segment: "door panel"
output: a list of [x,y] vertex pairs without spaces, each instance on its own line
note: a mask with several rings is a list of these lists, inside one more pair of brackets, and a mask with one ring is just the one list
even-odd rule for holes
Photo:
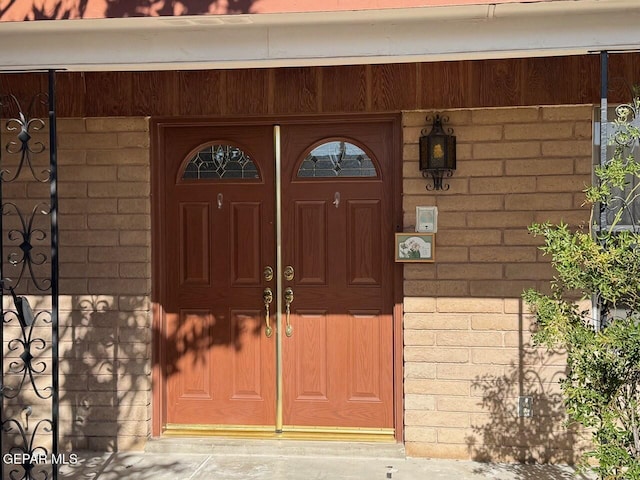
[[328,401],[328,382],[329,368],[328,355],[326,347],[328,336],[328,325],[326,312],[320,311],[297,311],[298,318],[305,319],[297,325],[296,334],[298,341],[293,344],[292,358],[295,362],[295,375],[285,387],[292,390],[296,400],[305,400]]
[[[178,367],[181,373],[176,394],[178,398],[188,400],[200,399],[209,400],[213,398],[212,379],[212,367],[213,361],[210,355],[197,355],[190,349],[191,343],[187,335],[177,335],[176,353],[179,352],[183,354],[178,361]],[[194,338],[206,338],[212,336],[213,318],[211,312],[206,310],[181,310],[177,319],[179,323],[176,332],[191,332]]]
[[[393,412],[392,255],[393,222],[391,197],[392,131],[384,124],[354,122],[340,125],[293,125],[282,129],[283,177],[288,180],[283,185],[283,261],[296,269],[294,281],[284,283],[294,289],[292,313],[293,336],[283,338],[284,426],[310,426],[358,428],[393,428]],[[307,165],[325,175],[336,172],[336,177],[298,177],[299,168],[309,151],[334,136],[339,131],[351,144],[365,146],[377,168],[377,175],[338,177],[342,166],[335,159],[323,158]]]
[[262,373],[262,359],[265,355],[262,351],[263,347],[270,348],[261,341],[252,341],[256,334],[260,335],[261,325],[261,311],[232,311],[231,315],[230,330],[231,344],[241,346],[232,358],[230,373],[233,377],[231,399],[238,399],[264,400],[263,396]]
[[[295,201],[296,231],[285,231],[284,236],[296,235],[296,245],[304,245],[304,249],[300,249],[296,252],[295,263],[297,269],[298,283],[305,285],[325,285],[327,281],[327,214],[326,202],[320,201]],[[289,201],[285,196],[285,201]]]
[[209,203],[182,203],[179,205],[180,211],[180,217],[179,222],[181,235],[179,249],[181,287],[192,286],[208,286],[210,282],[210,258],[211,246],[210,237],[211,225]]
[[380,327],[384,323],[376,321],[380,314],[379,312],[363,313],[350,312],[349,327],[349,362],[347,370],[349,374],[349,391],[348,400],[353,401],[381,401],[384,396],[381,391],[383,381],[378,371],[370,367],[373,365],[379,365],[381,361],[380,354],[385,351],[383,343],[387,340],[384,336],[385,332]]
[[384,254],[382,240],[379,234],[382,228],[381,218],[382,214],[380,200],[360,200],[358,201],[349,201],[347,205],[347,232],[348,250],[347,254],[348,264],[348,277],[350,285],[380,285],[382,265],[380,261]]
[[230,206],[231,210],[231,233],[229,258],[230,262],[232,284],[236,286],[245,285],[257,285],[261,283],[261,276],[264,266],[260,265],[262,236],[261,225],[262,213],[261,202],[232,202]]
[[[165,344],[168,362],[165,368],[167,380],[166,424],[217,425],[271,425],[275,414],[275,340],[264,335],[263,272],[265,265],[274,266],[273,139],[271,127],[236,127],[177,125],[167,128],[163,135],[162,152],[165,170],[166,210],[165,308],[166,314]],[[222,163],[214,161],[228,155],[231,178],[213,178],[221,175]],[[242,168],[255,173],[247,155],[258,170],[259,178],[233,178]],[[238,146],[242,152],[225,150],[225,145]],[[205,148],[207,144],[224,146],[219,148]],[[184,165],[190,157],[198,160]]]

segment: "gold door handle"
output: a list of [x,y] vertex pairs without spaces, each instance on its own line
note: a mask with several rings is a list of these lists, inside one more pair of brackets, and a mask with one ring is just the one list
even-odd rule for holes
[[266,324],[265,333],[268,338],[272,336],[273,330],[270,324],[270,305],[273,300],[273,293],[270,287],[266,287],[263,291],[263,298],[265,309],[265,322]]
[[293,328],[290,323],[290,306],[293,301],[294,297],[294,293],[292,287],[287,287],[284,292],[285,305],[286,313],[286,324],[285,333],[287,337],[291,337],[293,333]]
[[263,271],[263,276],[265,280],[265,281],[269,282],[273,279],[274,273],[273,268],[270,266],[266,266]]
[[293,267],[289,265],[290,266],[286,266],[283,272],[283,275],[286,281],[292,281],[294,277],[295,274],[294,269]]

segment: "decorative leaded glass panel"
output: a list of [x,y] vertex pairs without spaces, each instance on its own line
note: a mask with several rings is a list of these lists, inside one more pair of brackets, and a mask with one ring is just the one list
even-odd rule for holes
[[331,141],[320,145],[312,150],[303,161],[298,171],[297,178],[304,177],[376,177],[377,173],[374,164],[367,154],[360,147],[345,141]]
[[201,150],[190,160],[185,169],[183,174],[182,179],[259,179],[260,177],[256,167],[249,155],[236,146],[216,144],[208,146]]

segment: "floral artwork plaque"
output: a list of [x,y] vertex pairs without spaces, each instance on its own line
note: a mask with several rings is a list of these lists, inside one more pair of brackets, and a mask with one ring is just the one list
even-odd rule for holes
[[395,262],[412,262],[416,263],[425,262],[434,262],[435,246],[435,235],[432,233],[404,233],[395,233]]

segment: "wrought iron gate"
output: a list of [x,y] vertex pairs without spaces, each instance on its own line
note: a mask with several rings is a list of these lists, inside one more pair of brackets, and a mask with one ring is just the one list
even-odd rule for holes
[[[0,315],[3,323],[0,332],[2,377],[0,384],[1,420],[0,448],[2,455],[0,473],[1,479],[22,480],[58,479],[59,399],[59,371],[58,230],[57,217],[58,209],[55,92],[55,70],[44,71],[48,84],[48,92],[36,92],[25,99],[9,92],[0,91],[0,112],[2,123],[0,131]],[[47,112],[43,115],[38,117],[37,112]]]

